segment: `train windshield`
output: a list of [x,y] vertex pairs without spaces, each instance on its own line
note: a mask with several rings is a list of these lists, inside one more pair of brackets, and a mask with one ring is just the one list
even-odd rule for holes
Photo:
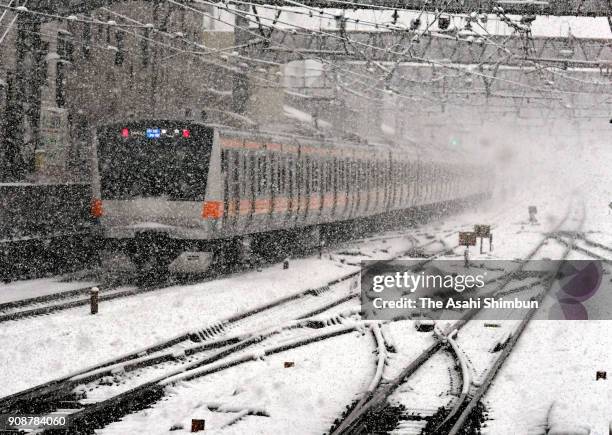
[[102,199],[125,199],[155,197],[164,197],[169,200],[182,201],[204,200],[213,136],[213,129],[188,123],[150,122],[132,123],[128,125],[115,125],[99,128],[97,150]]

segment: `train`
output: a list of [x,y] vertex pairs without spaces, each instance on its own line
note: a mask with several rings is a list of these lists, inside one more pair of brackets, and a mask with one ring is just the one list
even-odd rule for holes
[[315,238],[319,227],[381,216],[417,207],[482,196],[490,193],[491,181],[480,164],[425,160],[406,150],[385,145],[371,146],[274,133],[246,131],[194,121],[170,119],[148,119],[104,124],[96,128],[93,141],[92,184],[94,197],[90,208],[109,250],[125,253],[138,267],[153,260],[172,271],[196,271],[208,268],[215,257],[229,251],[234,255],[259,235],[290,234],[304,238]]

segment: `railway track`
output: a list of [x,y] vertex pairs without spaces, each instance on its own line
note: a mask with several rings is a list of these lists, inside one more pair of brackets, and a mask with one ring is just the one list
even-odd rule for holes
[[[245,353],[248,348],[254,345],[261,346],[262,342],[278,333],[278,325],[288,322],[304,322],[310,328],[317,324],[315,320],[309,319],[335,307],[339,307],[358,296],[359,270],[342,276],[320,287],[305,290],[211,324],[197,331],[191,331],[146,348],[74,373],[68,376],[22,391],[0,399],[0,412],[25,412],[38,413],[61,412],[70,415],[71,423],[79,433],[98,427],[151,404],[163,396],[163,388],[173,382],[201,376],[245,362],[255,355],[270,354],[285,351],[294,347],[353,331],[356,325],[333,324],[331,328],[276,346],[270,346],[255,353]],[[421,252],[439,242],[443,248],[425,257],[421,263],[431,261],[448,252],[448,246],[445,242],[427,237],[428,241],[420,246],[418,238],[410,237],[410,247],[384,261],[392,261],[414,252],[417,247]],[[223,362],[232,356],[237,358],[231,362]],[[123,388],[113,388],[120,382]],[[308,329],[302,324],[301,329]],[[315,329],[324,327],[320,324]]]
[[[21,300],[14,301],[0,304],[0,323],[49,314],[90,304],[90,293],[93,286],[89,286],[69,291],[50,294],[43,296]],[[127,297],[163,289],[169,286],[179,284],[186,284],[197,281],[191,281],[177,282],[165,281],[150,285],[137,287],[133,286],[126,286],[100,285],[98,299],[100,302]]]
[[[16,394],[0,399],[0,411],[5,412],[64,413],[70,416],[72,430],[81,433],[114,420],[125,414],[149,405],[163,396],[163,390],[173,377],[187,378],[201,376],[213,365],[289,328],[309,328],[316,330],[323,327],[326,322],[306,319],[356,296],[356,273],[338,281],[323,288],[311,289],[237,315],[197,331],[193,331],[141,350]],[[317,335],[302,337],[289,347],[271,348],[266,352],[273,353],[321,339],[352,331],[355,327],[344,327],[340,325]],[[285,328],[278,327],[292,320],[298,319]],[[211,371],[217,371],[222,368],[217,365]],[[235,361],[227,363],[227,367],[235,365]],[[242,363],[249,358],[243,356]],[[281,310],[284,317],[278,317]]]
[[[361,399],[350,407],[348,412],[330,429],[330,434],[358,434],[369,433],[378,418],[387,418],[385,411],[389,406],[389,397],[427,362],[431,360],[440,350],[445,349],[456,356],[457,365],[461,368],[462,391],[457,399],[437,411],[437,421],[427,427],[427,423],[414,423],[403,428],[402,433],[419,433],[423,430],[432,434],[452,433],[457,434],[467,423],[468,418],[472,413],[497,372],[511,351],[530,320],[535,313],[535,309],[530,310],[504,344],[504,348],[476,390],[470,387],[470,382],[466,377],[468,370],[453,337],[473,318],[482,310],[473,309],[466,312],[462,318],[438,333],[440,337],[428,346],[389,382],[381,383],[374,389],[365,392]],[[572,210],[571,206],[552,234],[546,234],[536,246],[521,262],[518,268],[507,275],[490,295],[502,294],[517,272],[521,271],[526,263],[534,257],[546,243],[569,219]],[[536,297],[541,300],[555,281],[549,278],[549,283]],[[582,207],[582,216],[579,220],[579,230],[584,222],[584,207]],[[566,259],[572,249],[568,247],[561,258]],[[541,281],[528,284],[524,289],[531,289]],[[521,287],[506,291],[505,293],[521,291]],[[421,420],[435,420],[433,414]]]
[[[504,363],[507,359],[529,323],[537,312],[537,308],[532,308],[520,322],[502,351],[486,373],[486,375],[475,390],[470,393],[457,409],[461,411],[457,413],[455,418],[449,420],[449,435],[455,435],[466,433],[473,429],[475,425],[479,425],[479,421],[475,421],[477,417],[475,411]],[[554,279],[550,279],[543,290],[536,297],[540,304],[554,284]],[[575,233],[581,232],[586,217],[585,206],[583,202],[581,209],[581,217],[573,220],[578,222],[578,227]],[[569,242],[561,257],[559,264],[566,260],[573,248],[573,242]],[[572,239],[575,240],[575,234]]]
[[[60,292],[37,297],[14,301],[0,304],[0,323],[49,314],[90,304],[89,294],[92,286],[88,286],[64,292]],[[162,289],[172,285],[181,284],[188,284],[208,281],[218,278],[219,274],[215,274],[206,278],[201,277],[178,281],[166,280],[152,283],[148,285],[132,286],[127,283],[133,280],[123,278],[119,284],[99,284],[99,302],[107,301]],[[455,231],[447,231],[442,238],[438,240],[422,228],[418,227],[411,230],[414,234],[428,239],[429,241],[404,254],[422,255],[421,250],[437,242],[445,244],[444,239],[451,238]],[[398,232],[387,235],[367,237],[350,241],[351,245],[366,242],[376,241],[407,240],[414,243],[418,240],[414,235]],[[247,270],[243,268],[223,275],[228,276],[241,273]],[[347,264],[359,264],[350,262],[345,255],[343,261]],[[342,249],[347,245],[343,242],[338,248]]]
[[[49,294],[42,296],[8,302],[0,304],[0,323],[49,314],[90,304],[90,292],[93,285],[73,290]],[[100,302],[127,297],[158,290],[177,284],[183,285],[207,282],[218,278],[219,274],[215,273],[207,277],[195,277],[187,279],[177,280],[160,279],[148,285],[135,286],[116,284],[98,284]],[[387,237],[374,237],[370,240],[406,240],[413,244],[418,242],[417,238],[408,234],[394,234]],[[249,269],[244,268],[222,275],[226,277],[243,273]],[[434,239],[418,247],[422,249],[436,242]],[[131,280],[125,278],[121,281],[128,282]],[[362,239],[363,242],[371,239]]]
[[[197,331],[192,331],[138,351],[77,372],[67,376],[0,399],[0,412],[32,412],[36,413],[59,411],[69,414],[76,427],[80,428],[76,433],[89,430],[156,401],[163,392],[163,388],[177,376],[183,380],[204,375],[233,365],[219,366],[221,359],[243,352],[250,346],[259,344],[278,332],[267,334],[261,332],[284,321],[306,321],[311,329],[314,321],[305,319],[346,303],[357,296],[356,290],[359,271],[341,277],[321,287],[309,289],[212,324]],[[89,287],[74,291],[62,298],[49,297],[15,303],[8,306],[15,311],[7,314],[4,321],[66,309],[89,303],[89,299],[82,296],[89,291]],[[320,333],[310,334],[289,344],[267,347],[263,354],[282,352],[288,349],[349,332],[355,329],[354,325],[337,325]],[[432,235],[426,243],[416,246],[419,241],[416,237],[408,237],[411,247],[385,261],[392,261],[441,242],[443,248],[431,255],[425,255],[425,262],[430,261],[448,252],[449,248],[444,240],[437,240]],[[107,300],[157,289],[157,285],[144,289],[116,289],[100,295],[100,300]],[[86,398],[88,392],[100,393],[102,389],[113,386],[113,379],[120,379],[123,384],[133,387],[122,391],[115,389],[114,394]],[[349,285],[348,291],[338,293],[333,287]],[[253,356],[239,357],[234,363],[243,363]],[[305,304],[306,300],[316,302],[316,306]],[[129,382],[138,378],[138,385]],[[160,370],[166,374],[159,377]],[[49,301],[51,306],[44,306]]]
[[[359,270],[333,280],[321,287],[307,289],[206,326],[199,331],[191,331],[157,344],[69,375],[0,399],[0,412],[25,412],[44,413],[52,411],[61,411],[70,415],[72,425],[85,431],[152,403],[163,394],[163,389],[173,377],[204,376],[212,365],[213,371],[221,369],[216,365],[223,359],[235,354],[275,334],[261,332],[289,321],[306,322],[311,326],[313,321],[304,319],[319,314],[357,297]],[[354,330],[354,326],[337,325],[336,330],[325,331],[296,341],[290,346],[286,344],[267,349],[263,353],[274,353]],[[98,395],[97,399],[84,397],[93,391],[100,393],[113,378],[133,388],[107,395]],[[417,240],[413,239],[408,248],[387,261],[403,256],[414,250]],[[422,246],[429,246],[437,242],[432,240]],[[436,251],[432,258],[440,255],[443,251]],[[138,379],[138,385],[129,383]],[[247,361],[247,357],[237,362]]]

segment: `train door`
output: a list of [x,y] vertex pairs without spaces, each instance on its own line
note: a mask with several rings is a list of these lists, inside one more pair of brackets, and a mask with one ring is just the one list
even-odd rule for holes
[[334,156],[331,162],[331,184],[330,188],[332,192],[332,205],[330,215],[333,218],[335,218],[338,204],[339,176],[339,163],[338,158]]
[[230,183],[229,156],[229,151],[222,149],[221,152],[221,174],[223,182],[223,205],[222,224],[222,228],[225,230],[228,226],[230,218]]
[[397,174],[398,166],[392,158],[392,156],[390,153],[390,169],[389,178],[391,186],[391,194],[390,209],[392,210],[396,208],[397,200],[397,182],[398,178]]
[[320,215],[320,206],[321,200],[322,182],[321,178],[322,168],[322,162],[317,156],[311,160],[312,162],[312,187],[309,208],[309,213],[311,217],[311,221],[317,221]]
[[366,197],[365,198],[365,214],[368,215],[370,214],[371,204],[371,189],[372,183],[371,176],[371,172],[372,163],[370,159],[366,159],[365,162],[365,170],[364,189]]
[[295,212],[296,222],[299,223],[303,220],[303,210],[304,206],[303,201],[305,188],[303,178],[304,180],[304,162],[301,153],[301,147],[295,162],[296,166],[295,176],[296,190],[296,203]]
[[260,222],[267,225],[269,220],[269,211],[271,207],[271,194],[270,171],[269,153],[259,153],[257,160],[258,160],[258,170],[259,188],[257,192],[256,209],[256,213]]
[[341,201],[343,205],[341,209],[342,217],[344,218],[348,217],[349,194],[348,193],[348,168],[347,159],[343,158],[339,161],[340,165],[341,189]]
[[371,185],[373,192],[373,203],[374,201],[373,208],[377,214],[380,207],[379,203],[380,199],[379,200],[380,195],[379,188],[379,163],[378,159],[373,161],[373,168],[372,181]]
[[291,155],[287,155],[285,161],[286,161],[286,165],[287,203],[287,207],[286,220],[290,222],[295,215],[294,212],[296,203],[295,198],[296,189],[295,184],[295,158]]
[[402,192],[400,202],[400,208],[406,208],[406,204],[408,204],[408,165],[404,160],[401,165],[402,171],[402,175],[401,184]]
[[306,169],[305,173],[306,177],[304,183],[305,188],[304,190],[305,194],[306,204],[304,212],[304,221],[309,222],[309,217],[313,214],[310,210],[310,201],[312,194],[313,180],[313,165],[312,158],[306,156],[304,165]]
[[382,163],[381,177],[383,197],[382,210],[384,212],[388,211],[389,197],[389,184],[388,180],[389,166],[389,160],[388,156]]
[[421,180],[420,173],[420,162],[417,160],[412,163],[413,173],[413,189],[414,205],[420,205],[421,201],[420,194],[420,184]]
[[277,221],[275,217],[279,209],[280,188],[281,186],[279,174],[279,155],[275,152],[268,152],[269,159],[270,173],[270,186],[269,190],[270,194],[269,221],[271,226],[277,226]]
[[223,226],[229,226],[232,230],[237,226],[238,218],[240,211],[240,181],[239,172],[240,166],[239,152],[234,150],[222,150],[222,169],[224,184],[224,203]]
[[321,198],[319,210],[319,213],[321,217],[329,213],[328,206],[328,197],[330,181],[330,163],[327,157],[322,160],[321,165],[322,169],[321,178]]
[[248,205],[248,209],[246,223],[246,227],[251,227],[253,223],[255,213],[256,201],[256,193],[258,186],[258,182],[256,168],[256,156],[253,152],[249,152],[245,158],[247,165],[246,171],[247,175],[247,187]]
[[309,175],[310,171],[309,164],[309,158],[302,154],[298,160],[298,177],[297,177],[299,197],[298,201],[299,205],[298,222],[305,223],[308,211],[308,200],[310,191],[309,180]]
[[356,157],[352,164],[353,168],[353,209],[352,213],[354,218],[358,217],[359,211],[359,197],[361,189],[360,188],[360,171],[359,167],[360,161]]

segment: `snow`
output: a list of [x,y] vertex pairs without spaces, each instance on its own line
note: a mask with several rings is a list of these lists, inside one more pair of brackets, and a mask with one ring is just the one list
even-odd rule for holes
[[39,279],[16,281],[6,284],[0,284],[0,304],[18,300],[26,299],[83,288],[96,285],[98,283],[85,281],[78,281],[64,282],[57,278],[46,278]]
[[[284,353],[268,356],[262,360],[248,362],[243,365],[172,387],[164,401],[158,403],[151,408],[129,416],[95,432],[99,435],[121,435],[129,433],[166,434],[173,424],[180,423],[184,428],[173,433],[188,433],[192,418],[203,418],[206,422],[206,432],[218,430],[232,418],[234,414],[212,411],[205,406],[210,402],[219,402],[236,409],[248,409],[254,407],[265,410],[271,417],[245,416],[222,432],[229,434],[270,434],[274,433],[319,434],[328,430],[334,420],[354,398],[364,390],[373,374],[375,360],[372,355],[373,345],[369,335],[364,336],[357,332],[314,343],[291,351],[290,356]],[[290,368],[283,368],[284,361],[292,361],[296,364]]]
[[[290,269],[284,271],[281,265],[276,265],[259,272],[250,272],[227,278],[195,285],[177,286],[132,297],[100,302],[98,315],[91,316],[87,306],[64,311],[58,315],[51,315],[5,323],[0,331],[0,347],[4,350],[0,356],[0,366],[4,367],[0,374],[0,397],[73,372],[78,368],[85,367],[134,351],[187,331],[200,329],[208,324],[305,289],[323,285],[332,279],[357,270],[354,266],[343,265],[326,259],[292,260]],[[307,274],[309,278],[308,283],[302,278]],[[283,278],[279,283],[279,273]]]
[[[296,120],[302,122],[309,124],[314,124],[315,120],[312,115],[311,115],[296,108],[287,105],[283,105],[283,108],[285,116]],[[331,128],[333,126],[329,122],[319,119],[315,119],[318,126],[327,128]]]
[[382,334],[379,325],[373,324],[371,328],[376,340],[378,357],[378,362],[376,367],[376,371],[375,375],[367,389],[368,392],[373,392],[380,382],[382,378],[384,365],[387,357],[383,335]]
[[[532,24],[532,32],[534,36],[547,36],[551,37],[566,36],[571,29],[573,37],[581,38],[611,38],[610,29],[605,17],[592,18],[588,17],[566,17],[539,16]],[[312,18],[299,13],[301,8],[285,7],[281,21],[275,25],[279,28],[288,28],[292,26],[306,27],[306,29],[327,31],[337,30],[338,24],[334,17],[342,11],[328,8],[325,15],[321,17],[316,12]],[[390,30],[384,24],[391,25],[393,10],[385,10],[379,11],[362,9],[353,11],[347,9],[344,13],[349,20],[347,24],[347,31],[353,31],[357,30],[373,32]],[[405,28],[409,26],[412,19],[420,17],[422,22],[421,29],[434,19],[434,12],[401,11],[396,27]],[[484,30],[476,26],[474,30],[484,33],[507,35],[511,33],[510,28],[493,15],[489,15],[487,24],[483,24]],[[270,24],[274,17],[275,9],[261,8],[259,14],[264,24]],[[231,13],[218,8],[214,13],[227,23],[233,23],[234,17]],[[231,25],[217,22],[213,25],[218,30],[233,31]],[[458,16],[453,18],[452,26],[463,27],[464,18]],[[379,29],[374,28],[366,22],[379,23]],[[510,15],[515,20],[521,17]],[[435,24],[431,29],[436,30]],[[361,24],[354,21],[360,20]],[[292,10],[298,11],[292,14]]]
[[[248,350],[240,356],[249,360],[235,367],[181,383],[166,387],[169,395],[149,409],[128,416],[100,430],[98,434],[167,433],[171,426],[182,427],[176,433],[187,432],[192,418],[205,418],[208,429],[228,433],[320,433],[326,431],[348,404],[361,396],[375,379],[390,380],[435,340],[432,333],[417,332],[412,321],[399,321],[378,327],[374,323],[362,324],[357,331],[270,356],[265,352],[265,344]],[[94,364],[142,348],[190,330],[196,330],[243,311],[306,288],[322,286],[331,279],[357,271],[360,260],[387,258],[410,247],[410,241],[400,233],[394,238],[352,244],[326,252],[323,258],[292,259],[287,271],[280,264],[205,283],[172,287],[134,297],[100,303],[100,314],[89,316],[87,307],[68,310],[59,314],[5,323],[0,331],[0,366],[0,397]],[[544,433],[553,406],[564,406],[564,424],[589,425],[595,434],[608,434],[612,405],[612,394],[607,380],[595,380],[596,371],[612,372],[610,321],[531,321],[484,398],[489,415],[482,432],[487,434]],[[553,145],[541,144],[518,156],[512,164],[499,164],[494,200],[452,218],[410,232],[425,242],[430,231],[454,247],[458,230],[477,224],[493,224],[494,250],[480,254],[478,247],[469,249],[472,260],[521,258],[528,254],[545,233],[553,229],[564,216],[571,198],[581,198],[587,203],[586,236],[599,243],[612,245],[612,216],[610,212],[612,155],[605,140],[581,153],[557,150]],[[414,409],[433,408],[450,403],[454,385],[447,354],[439,351],[392,399]],[[477,385],[493,359],[492,346],[506,336],[518,322],[499,320],[500,328],[485,328],[482,321],[471,322],[455,337],[459,353]],[[0,302],[61,291],[94,283],[67,283],[46,279],[19,282],[0,286]],[[550,240],[535,258],[559,258],[564,246]],[[539,225],[528,224],[527,206],[537,205]],[[387,353],[382,366],[381,336],[397,351]],[[462,259],[463,248],[444,258]],[[610,253],[600,248],[588,248],[610,259]],[[283,368],[284,361],[295,361],[295,367]],[[438,242],[429,247],[432,252],[442,248]],[[374,328],[379,344],[373,339],[369,328]],[[354,301],[336,310],[340,311],[354,305]],[[354,326],[347,322],[335,328]],[[577,252],[573,258],[587,258]]]
[[[595,381],[595,372],[601,370],[612,372],[610,353],[612,348],[612,336],[609,332],[610,321],[600,320],[575,321],[537,320],[530,322],[485,398],[485,403],[490,411],[490,419],[487,423],[486,434],[524,433],[544,428],[547,423],[547,415],[553,403],[568,404],[564,411],[567,420],[578,424],[591,426],[593,435],[608,435],[611,420],[612,396],[608,381]],[[556,187],[573,187],[579,191],[587,206],[585,228],[588,237],[610,246],[612,231],[612,219],[606,206],[612,196],[610,191],[612,158],[608,145],[591,144],[589,151],[576,158],[565,153],[559,156],[560,175],[564,183],[557,183]],[[588,258],[576,254],[574,258]]]

